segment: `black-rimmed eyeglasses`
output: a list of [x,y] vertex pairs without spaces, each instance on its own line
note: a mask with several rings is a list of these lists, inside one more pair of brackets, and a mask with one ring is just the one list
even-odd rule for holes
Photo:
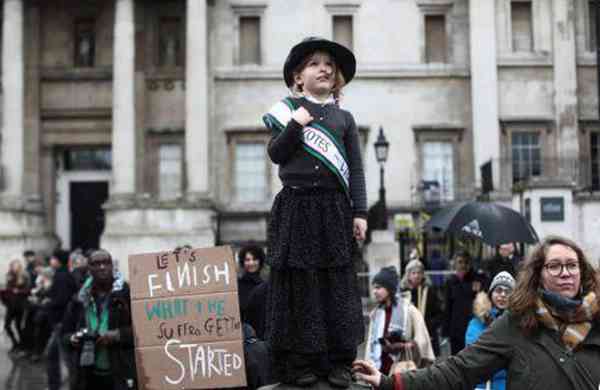
[[563,264],[558,262],[546,264],[545,263],[544,267],[548,272],[552,276],[558,276],[562,274],[563,270],[566,270],[571,275],[575,275],[579,273],[579,263],[572,262],[572,263]]

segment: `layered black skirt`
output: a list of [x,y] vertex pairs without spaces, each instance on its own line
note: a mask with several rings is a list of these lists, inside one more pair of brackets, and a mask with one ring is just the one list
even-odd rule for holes
[[[360,256],[356,243],[352,235],[352,210],[345,194],[341,191],[322,189],[293,189],[286,186],[276,197],[272,210],[268,229],[269,247],[267,262],[271,267],[267,317],[267,338],[275,356],[283,356],[287,353],[309,355],[319,354],[323,356],[355,352],[364,337],[362,309],[354,263]],[[276,373],[281,366],[286,362],[274,361]]]

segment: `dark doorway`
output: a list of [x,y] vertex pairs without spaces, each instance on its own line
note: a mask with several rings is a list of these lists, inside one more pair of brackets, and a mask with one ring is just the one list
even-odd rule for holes
[[105,226],[105,216],[102,206],[106,201],[108,197],[108,182],[104,181],[93,181],[89,182],[70,182],[70,207],[71,229],[71,247],[85,250],[99,248],[100,238]]

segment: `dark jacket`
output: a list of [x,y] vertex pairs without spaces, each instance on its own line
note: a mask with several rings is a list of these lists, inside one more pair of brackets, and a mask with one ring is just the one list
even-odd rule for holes
[[249,303],[249,298],[252,291],[258,286],[265,283],[261,277],[259,272],[253,273],[249,273],[245,272],[243,275],[238,278],[238,293],[240,305],[240,310],[243,312]]
[[266,312],[266,303],[267,283],[262,279],[258,273],[254,274],[245,273],[238,280],[238,292],[242,321],[249,324],[254,330],[259,340],[264,340]]
[[505,258],[499,255],[495,256],[489,260],[485,267],[488,274],[490,281],[499,273],[503,271],[509,272],[512,276],[516,279],[518,271],[521,261],[521,257],[515,254],[510,258]]
[[473,301],[477,292],[479,292],[474,290],[474,283],[479,282],[481,290],[485,289],[485,278],[481,275],[476,274],[470,270],[461,281],[456,275],[452,275],[448,280],[446,286],[446,306],[442,331],[443,335],[450,338],[452,350],[454,354],[464,347],[464,339],[466,330],[469,322],[472,316],[473,305]]
[[[305,151],[302,147],[302,125],[291,119],[283,131],[272,129],[273,135],[268,146],[268,153],[272,161],[279,166],[279,175],[284,186],[301,187],[311,187],[342,188],[337,178],[325,164]],[[352,200],[354,216],[367,217],[366,187],[360,147],[359,135],[352,113],[339,108],[336,104],[318,104],[310,101],[305,98],[292,98],[294,103],[305,108],[314,119],[312,123],[319,124],[333,131],[335,137],[343,142],[348,158],[348,165],[350,173],[350,196]]]
[[54,275],[51,287],[48,293],[49,302],[46,308],[48,311],[50,325],[53,327],[61,322],[68,304],[77,291],[77,287],[74,279],[66,267],[62,267],[57,269]]
[[79,267],[75,269],[74,269],[71,273],[75,281],[78,290],[81,288],[88,277],[89,276],[89,272],[87,267]]
[[30,281],[27,273],[24,273],[20,279],[15,272],[8,272],[6,279],[6,287],[2,294],[2,301],[8,309],[15,310],[24,310],[27,302],[27,297],[30,290]]
[[[588,390],[597,389],[600,382],[600,371],[598,367],[600,360],[600,322],[596,321],[586,339],[572,352],[568,351],[559,339],[558,334],[542,326],[530,335],[526,335],[519,326],[519,318],[506,312],[488,328],[475,343],[465,349],[457,355],[426,369],[402,374],[402,385],[405,390],[426,390],[430,389],[445,390],[464,390],[471,389],[491,376],[495,372],[503,368],[507,370],[507,390],[544,390],[549,389],[572,390]],[[381,390],[391,390],[389,378],[382,382]]]
[[[437,334],[437,332],[443,321],[444,315],[437,289],[433,286],[428,277],[425,277],[423,284],[422,282],[422,291],[423,297],[426,301],[425,309],[425,313],[422,312],[430,337],[434,338]],[[408,274],[405,274],[400,282],[400,286],[403,296],[410,298],[410,301],[420,310],[418,296],[419,288],[411,289],[408,283]],[[426,299],[423,290],[425,287],[427,288]]]
[[[127,379],[136,382],[136,372],[130,303],[130,293],[128,284],[121,279],[117,279],[113,285],[113,289],[108,298],[108,325],[109,331],[119,329],[119,342],[108,347],[109,351],[110,368],[115,380],[115,390],[127,389]],[[92,304],[90,283],[87,282],[76,297],[71,300],[63,321],[63,344],[74,353],[74,361],[79,362],[81,349],[73,346],[70,341],[71,336],[76,332],[86,327],[85,315],[88,305]],[[78,376],[76,380],[80,389],[84,389],[92,369],[84,369],[80,368],[77,372]]]
[[258,339],[249,325],[244,324],[243,330],[244,336],[244,353],[246,369],[247,383],[247,390],[253,390],[275,383],[272,377],[270,352],[266,343]]

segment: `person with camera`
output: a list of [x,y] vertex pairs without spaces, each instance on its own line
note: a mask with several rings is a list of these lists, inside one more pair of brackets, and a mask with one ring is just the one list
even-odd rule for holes
[[396,294],[399,280],[396,268],[392,266],[383,268],[373,277],[372,283],[374,287],[373,292],[378,305],[372,312],[368,336],[366,358],[373,362],[379,371],[386,374],[405,368],[414,368],[426,366],[435,360],[430,338],[423,317],[417,308],[408,300]]
[[99,250],[92,253],[88,263],[91,277],[86,280],[78,295],[72,300],[63,320],[63,341],[71,349],[74,362],[78,368],[72,385],[79,390],[116,390],[136,388],[136,376],[129,287],[119,274],[114,272],[111,255],[107,251]]

